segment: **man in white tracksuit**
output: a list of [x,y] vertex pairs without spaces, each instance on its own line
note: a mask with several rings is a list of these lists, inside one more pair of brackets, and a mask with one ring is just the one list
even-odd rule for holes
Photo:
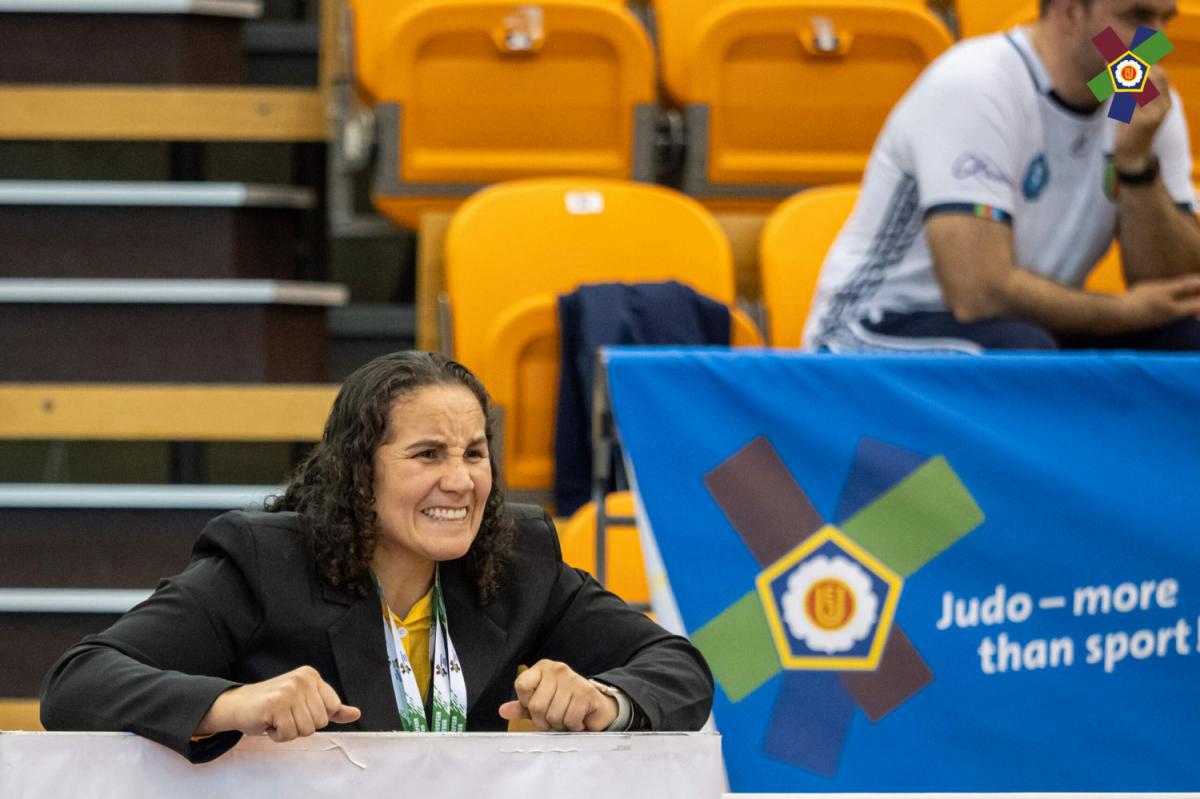
[[[1139,25],[1162,30],[1176,10],[1176,0],[1043,0],[1040,20],[1032,26],[962,41],[930,65],[892,112],[872,152],[858,204],[826,258],[803,342],[808,348],[838,351],[903,349],[918,350],[1050,349],[1065,347],[1200,350],[1200,223],[1194,215],[1190,147],[1181,102],[1161,65],[1152,67],[1149,76],[1162,94],[1135,112],[1129,125],[1107,117],[1110,100],[1098,104],[1087,83],[1108,65],[1091,39],[1110,26],[1128,44]],[[1117,236],[1129,291],[1115,296],[1083,291],[1084,280]]]

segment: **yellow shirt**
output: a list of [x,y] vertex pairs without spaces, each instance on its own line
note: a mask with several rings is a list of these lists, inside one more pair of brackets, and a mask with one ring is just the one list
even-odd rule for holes
[[401,640],[413,671],[417,684],[420,688],[423,702],[428,706],[431,681],[429,642],[432,602],[432,589],[415,603],[403,619],[393,612],[392,619],[399,629],[406,631]]

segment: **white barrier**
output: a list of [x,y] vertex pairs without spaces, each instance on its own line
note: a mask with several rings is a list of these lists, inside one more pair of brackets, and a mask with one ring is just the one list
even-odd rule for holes
[[247,737],[233,750],[209,764],[194,765],[164,747],[126,733],[12,733],[0,733],[0,796],[4,799],[60,799],[64,797],[122,797],[126,799],[204,799],[251,796],[255,799],[294,799],[299,796],[389,797],[438,796],[478,799],[533,799],[559,797],[574,799],[718,799],[726,787],[718,735],[658,733],[628,734],[428,734],[394,733],[321,734],[279,745],[264,737]]

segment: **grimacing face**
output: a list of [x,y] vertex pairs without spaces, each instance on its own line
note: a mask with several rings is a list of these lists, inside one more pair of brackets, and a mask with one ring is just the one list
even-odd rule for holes
[[466,554],[479,530],[492,484],[484,413],[472,391],[459,384],[429,385],[397,399],[391,409],[385,438],[374,454],[374,506],[378,521],[377,553],[416,564],[456,559]]

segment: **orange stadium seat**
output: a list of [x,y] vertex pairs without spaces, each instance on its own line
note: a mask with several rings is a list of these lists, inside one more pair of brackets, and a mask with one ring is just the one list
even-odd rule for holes
[[1039,3],[1035,0],[1021,0],[1015,2],[992,0],[956,0],[955,5],[960,37],[964,38],[1011,29],[1012,27],[1036,21],[1039,11]]
[[[556,297],[584,283],[676,280],[732,308],[735,302],[734,272],[729,244],[714,218],[694,200],[664,187],[603,179],[536,179],[502,184],[485,189],[464,203],[451,221],[446,244],[446,280],[454,357],[479,374],[506,413],[503,449],[506,481],[511,488],[546,490],[553,479],[553,430],[557,401],[559,350]],[[745,315],[735,309],[733,331],[734,344],[760,344],[757,331]]]
[[859,185],[841,185],[810,189],[800,193],[779,206],[768,219],[760,241],[760,262],[762,295],[767,314],[769,344],[778,347],[800,347],[803,331],[824,259],[857,201]]
[[1175,49],[1164,59],[1163,63],[1172,85],[1179,93],[1182,98],[1191,141],[1193,164],[1193,180],[1200,180],[1200,0],[1181,0],[1178,4],[1178,15],[1167,25],[1166,32]]
[[1088,276],[1085,285],[1087,291],[1111,294],[1123,294],[1127,287],[1122,268],[1119,244],[1114,242],[1104,256],[1096,265]]
[[860,180],[870,150],[890,110],[927,64],[953,43],[943,23],[917,0],[656,0],[664,81],[673,99],[684,108],[688,140],[684,190],[716,208],[723,198],[787,197],[800,186]]
[[[649,603],[650,596],[638,533],[636,526],[610,525],[606,529],[605,545],[606,551],[605,587],[629,603]],[[596,574],[596,506],[592,501],[578,509],[559,529],[564,563]],[[611,517],[632,517],[634,513],[633,497],[629,492],[616,492],[606,496],[606,513]]]
[[422,210],[450,210],[481,186],[501,180],[552,174],[574,174],[649,180],[653,177],[653,139],[657,112],[654,57],[650,41],[638,20],[616,0],[550,0],[525,6],[505,0],[353,0],[357,76],[361,97],[375,107],[380,148],[373,197],[377,207],[398,223],[414,227]]

